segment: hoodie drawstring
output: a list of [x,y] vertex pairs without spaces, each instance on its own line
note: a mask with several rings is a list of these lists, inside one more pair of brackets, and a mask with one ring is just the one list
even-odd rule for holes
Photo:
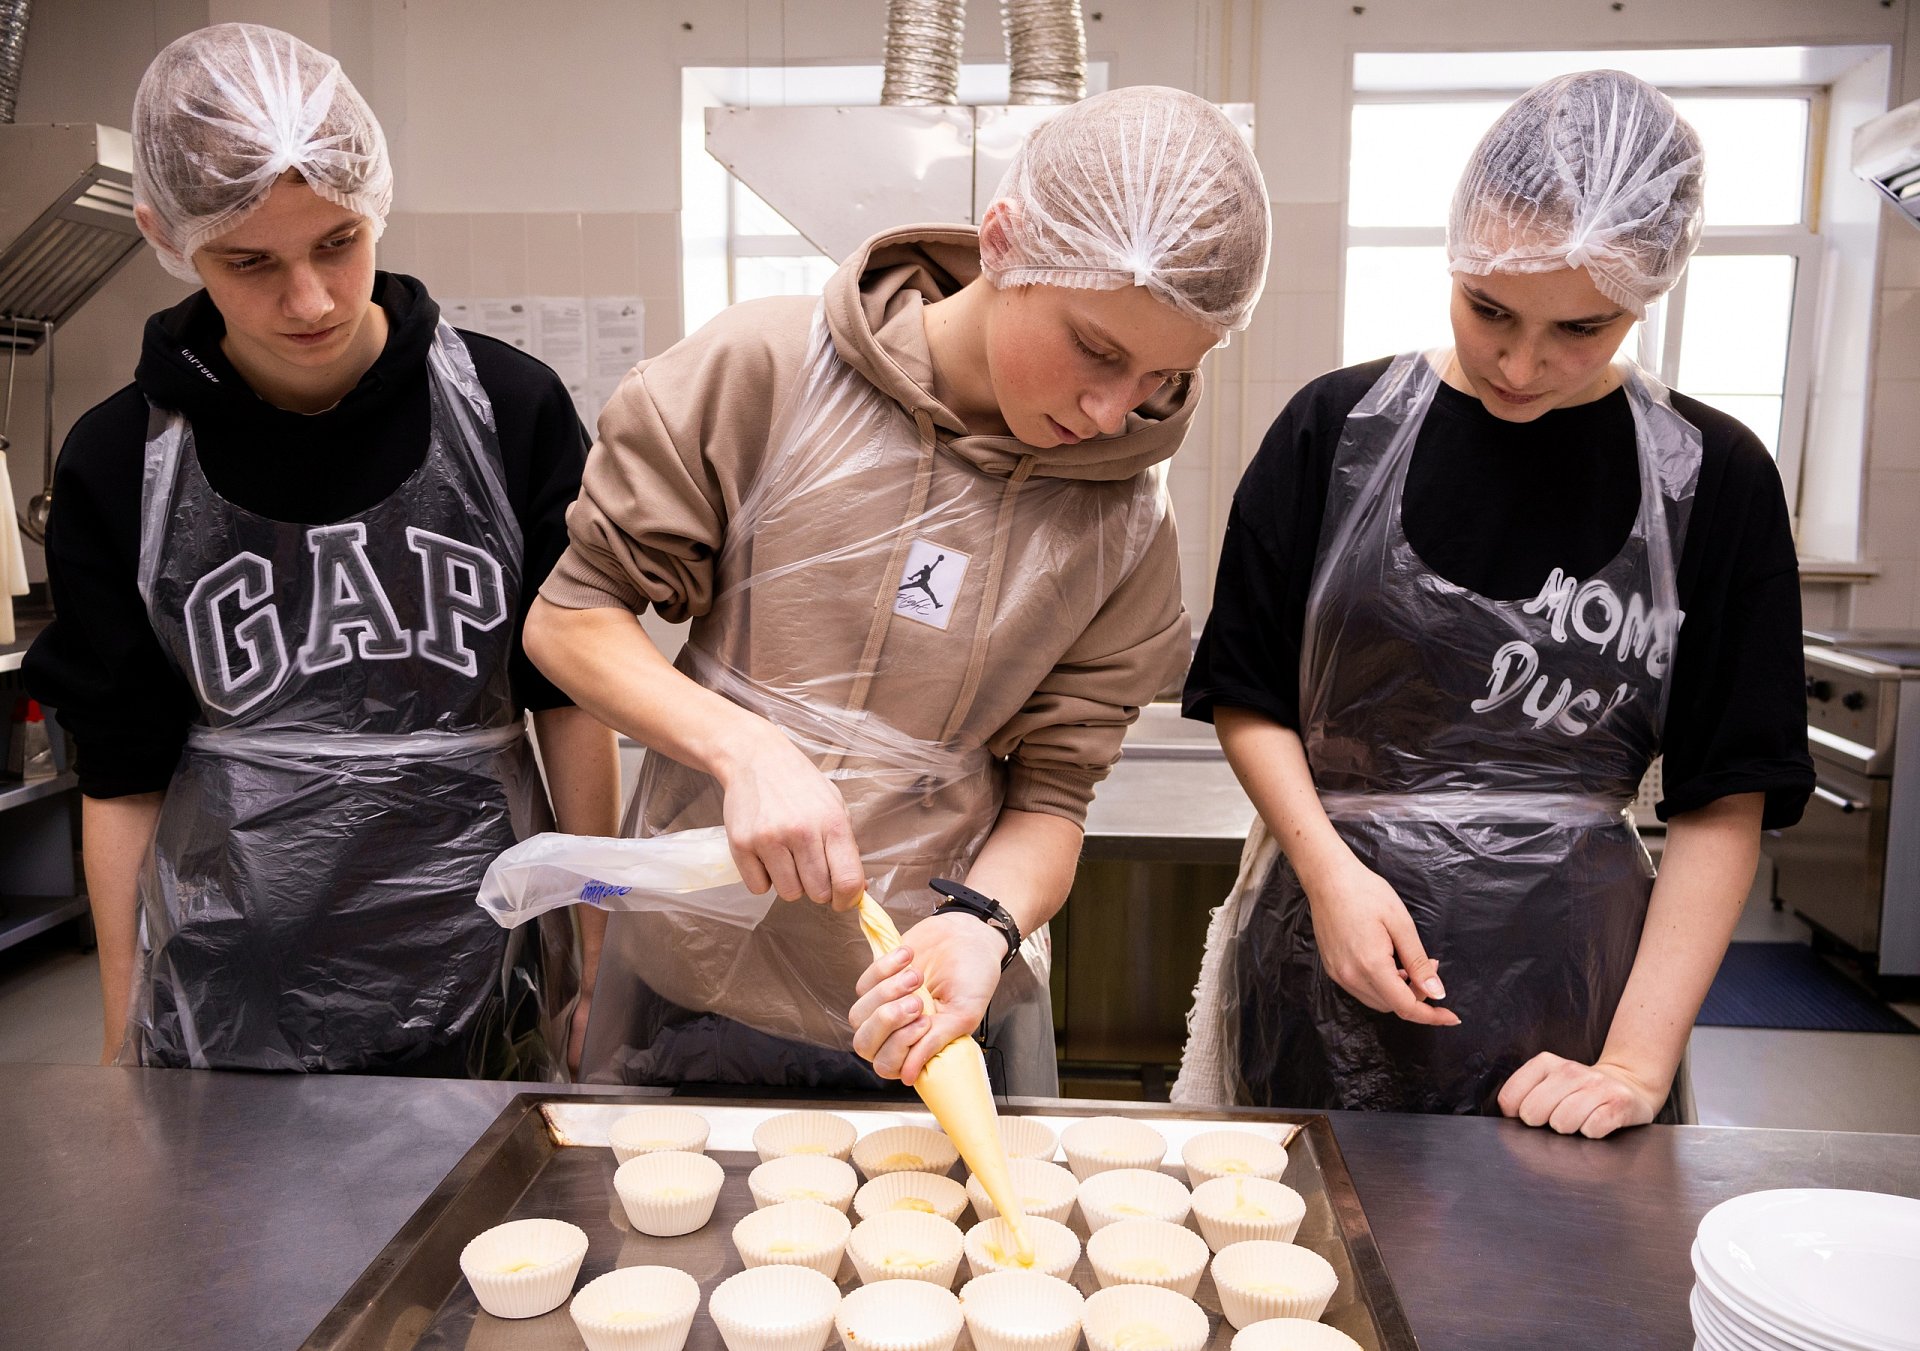
[[1038,462],[1036,455],[1022,455],[1003,491],[997,515],[993,545],[983,586],[964,678],[952,711],[939,739],[944,745],[956,734],[969,714],[984,676],[986,652],[998,606],[1001,579],[1003,574],[1016,499],[1022,487],[1031,476]]

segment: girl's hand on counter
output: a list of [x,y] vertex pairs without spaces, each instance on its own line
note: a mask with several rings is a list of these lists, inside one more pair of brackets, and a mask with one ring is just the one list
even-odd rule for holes
[[864,888],[863,869],[846,806],[837,788],[777,728],[767,723],[751,744],[730,756],[718,775],[724,794],[722,815],[732,855],[747,887],[758,895],[771,887],[782,901],[805,898],[843,910],[853,908]]
[[1316,941],[1324,967],[1335,982],[1369,1008],[1394,1014],[1407,1021],[1434,1026],[1457,1026],[1461,1020],[1449,1010],[1433,1007],[1422,1001],[1445,998],[1436,961],[1426,954],[1409,911],[1390,884],[1355,859],[1307,889]]
[[[903,934],[903,946],[871,964],[856,983],[859,999],[849,1013],[856,1051],[884,1078],[898,1078],[912,1086],[929,1059],[958,1037],[970,1035],[982,1021],[999,980],[1007,943],[998,931],[968,914],[948,914],[928,917]],[[939,1011],[929,1019],[917,994],[924,982]]]
[[1603,1061],[1590,1066],[1547,1052],[1537,1054],[1510,1077],[1497,1096],[1501,1113],[1535,1127],[1546,1126],[1561,1134],[1578,1134],[1597,1139],[1623,1127],[1650,1124],[1666,1099],[1667,1088],[1649,1085],[1624,1067]]

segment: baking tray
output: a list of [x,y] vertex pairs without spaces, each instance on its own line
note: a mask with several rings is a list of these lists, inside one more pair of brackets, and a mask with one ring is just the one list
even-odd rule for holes
[[[615,1267],[652,1264],[680,1267],[700,1281],[703,1299],[686,1344],[688,1351],[726,1351],[705,1306],[713,1287],[743,1267],[731,1240],[731,1228],[754,1207],[745,1178],[759,1161],[751,1146],[752,1129],[768,1117],[804,1107],[832,1111],[852,1121],[861,1135],[895,1124],[933,1125],[925,1111],[839,1099],[773,1102],[611,1094],[583,1096],[537,1092],[518,1094],[367,1268],[303,1344],[303,1351],[572,1351],[584,1347],[565,1305],[537,1319],[502,1320],[481,1312],[457,1265],[460,1251],[474,1235],[506,1220],[537,1217],[563,1218],[584,1228],[591,1243],[574,1289]],[[1027,1100],[1033,1105],[1000,1106],[1002,1114],[1035,1116],[1058,1131],[1081,1116],[1120,1115],[1150,1122],[1170,1140],[1163,1171],[1185,1182],[1178,1158],[1185,1139],[1224,1126],[1257,1130],[1287,1143],[1289,1158],[1284,1180],[1306,1199],[1306,1216],[1296,1240],[1330,1260],[1341,1281],[1323,1320],[1351,1335],[1366,1351],[1414,1351],[1416,1344],[1325,1116],[1239,1109],[1200,1114],[1173,1107]],[[726,1168],[726,1181],[711,1221],[697,1233],[677,1238],[648,1238],[629,1227],[611,1183],[616,1163],[606,1138],[612,1122],[637,1107],[668,1104],[699,1110],[712,1124],[707,1153]],[[1227,1351],[1235,1330],[1222,1317],[1209,1272],[1195,1296],[1213,1324],[1207,1351]],[[1073,1283],[1089,1295],[1099,1287],[1083,1252]],[[850,1261],[843,1261],[838,1283],[847,1291],[859,1284]],[[1086,1228],[1077,1206],[1070,1221],[1084,1243]],[[971,1351],[964,1331],[957,1351]]]

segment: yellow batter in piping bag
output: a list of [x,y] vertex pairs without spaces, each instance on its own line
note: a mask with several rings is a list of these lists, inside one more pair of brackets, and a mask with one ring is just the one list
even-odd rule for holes
[[[1031,1266],[1034,1256],[1018,1194],[1013,1185],[983,1056],[973,1037],[962,1035],[932,1056],[913,1086],[1013,1231],[1018,1258],[1022,1266]],[[859,902],[859,920],[876,958],[886,956],[902,946],[901,936],[887,913],[864,891]],[[930,1019],[936,1011],[936,1003],[923,985],[917,993]]]

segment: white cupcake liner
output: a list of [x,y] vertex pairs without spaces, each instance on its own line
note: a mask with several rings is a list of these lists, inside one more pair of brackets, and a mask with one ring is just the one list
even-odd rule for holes
[[753,1142],[762,1162],[794,1155],[825,1155],[845,1161],[849,1159],[857,1134],[855,1127],[846,1119],[825,1111],[795,1111],[774,1116],[761,1123],[753,1132]]
[[1195,1301],[1174,1291],[1155,1286],[1128,1284],[1106,1287],[1087,1298],[1082,1321],[1090,1351],[1136,1351],[1143,1341],[1142,1330],[1154,1332],[1154,1343],[1168,1351],[1201,1351],[1211,1332],[1206,1312]]
[[835,1314],[835,1326],[845,1351],[952,1351],[964,1323],[959,1300],[951,1291],[922,1280],[887,1280],[859,1287],[846,1295]]
[[1331,1264],[1309,1249],[1291,1243],[1258,1240],[1229,1245],[1215,1256],[1212,1272],[1223,1315],[1236,1329],[1275,1318],[1319,1319],[1336,1290],[1339,1281]]
[[[848,1253],[863,1284],[887,1279],[917,1279],[950,1288],[963,1256],[963,1236],[957,1225],[936,1215],[901,1211],[878,1215],[855,1226],[848,1240]],[[906,1256],[929,1265],[908,1267],[892,1266],[889,1262]]]
[[974,1351],[1072,1351],[1079,1337],[1084,1299],[1076,1287],[1066,1281],[1031,1271],[1003,1270],[973,1278],[960,1291],[961,1304]]
[[1180,1224],[1148,1219],[1116,1221],[1092,1234],[1085,1248],[1099,1285],[1142,1284],[1170,1289],[1192,1299],[1211,1256],[1206,1240]]
[[862,1185],[853,1197],[853,1212],[859,1219],[866,1220],[891,1211],[930,1213],[957,1224],[967,1205],[969,1191],[951,1178],[928,1173],[900,1172],[883,1175]]
[[1004,1115],[998,1116],[998,1126],[1003,1144],[1009,1159],[1031,1159],[1051,1161],[1058,1146],[1058,1137],[1054,1131],[1042,1122],[1032,1118]]
[[1184,1222],[1191,1208],[1191,1193],[1176,1179],[1151,1169],[1108,1169],[1086,1179],[1079,1188],[1078,1199],[1090,1233],[1122,1219],[1138,1218],[1155,1219],[1177,1224]]
[[858,1179],[851,1163],[827,1156],[793,1155],[770,1160],[755,1167],[748,1175],[748,1186],[757,1209],[787,1201],[807,1200],[830,1205],[844,1213],[848,1210],[858,1186]]
[[1207,1181],[1222,1177],[1254,1177],[1278,1181],[1287,1166],[1287,1152],[1276,1140],[1249,1131],[1222,1130],[1201,1133],[1188,1140],[1182,1149],[1181,1158],[1191,1186],[1196,1187]]
[[[1221,1177],[1200,1184],[1192,1196],[1193,1213],[1203,1237],[1216,1252],[1239,1242],[1262,1240],[1292,1243],[1305,1216],[1305,1201],[1296,1190],[1280,1182],[1261,1178]],[[1265,1215],[1235,1214],[1236,1210],[1263,1210]]]
[[639,1266],[613,1270],[588,1283],[574,1296],[569,1311],[588,1351],[682,1351],[700,1302],[699,1282],[683,1271],[665,1266]]
[[834,1208],[818,1202],[785,1202],[752,1212],[736,1223],[731,1236],[745,1266],[790,1265],[809,1267],[829,1277],[836,1277],[852,1226],[846,1215]]
[[682,1236],[702,1228],[710,1219],[725,1178],[725,1170],[718,1162],[703,1154],[675,1151],[641,1154],[620,1165],[614,1173],[614,1187],[630,1223],[639,1233],[661,1237]]
[[1016,1246],[1011,1227],[1003,1216],[975,1223],[966,1233],[963,1246],[971,1276],[975,1277],[1002,1270],[1029,1270],[1064,1280],[1069,1279],[1080,1255],[1081,1244],[1077,1235],[1065,1224],[1036,1217],[1026,1217],[1024,1224],[1035,1255],[1032,1268],[1022,1267],[1015,1257]]
[[[553,1219],[525,1219],[498,1225],[477,1235],[461,1250],[460,1267],[484,1311],[497,1317],[514,1319],[534,1317],[548,1313],[566,1301],[588,1249],[588,1236],[576,1225]],[[523,1263],[535,1264],[509,1272],[500,1268]]]
[[[1009,1160],[1009,1176],[1025,1213],[1064,1223],[1068,1221],[1079,1187],[1078,1181],[1068,1169],[1039,1159],[1013,1158]],[[977,1176],[969,1179],[965,1189],[977,1217],[982,1220],[991,1219],[999,1213]]]
[[1165,1155],[1168,1144],[1160,1132],[1143,1123],[1119,1117],[1108,1116],[1085,1119],[1067,1127],[1061,1134],[1060,1143],[1072,1172],[1082,1182],[1100,1172],[1122,1168],[1157,1169]]
[[852,1162],[868,1180],[896,1172],[921,1172],[944,1174],[959,1160],[958,1150],[944,1133],[933,1128],[914,1126],[895,1126],[875,1131],[857,1141],[852,1148]]
[[1294,1318],[1278,1318],[1252,1324],[1236,1333],[1231,1343],[1230,1351],[1362,1351],[1360,1344],[1345,1333],[1324,1323],[1313,1320]]
[[709,1300],[709,1312],[728,1351],[824,1351],[842,1295],[832,1278],[810,1268],[791,1265],[772,1265],[747,1269],[732,1276],[715,1288]]
[[644,1154],[665,1151],[703,1152],[709,1135],[709,1122],[699,1113],[683,1108],[659,1107],[640,1110],[617,1119],[609,1130],[609,1141],[619,1164]]

